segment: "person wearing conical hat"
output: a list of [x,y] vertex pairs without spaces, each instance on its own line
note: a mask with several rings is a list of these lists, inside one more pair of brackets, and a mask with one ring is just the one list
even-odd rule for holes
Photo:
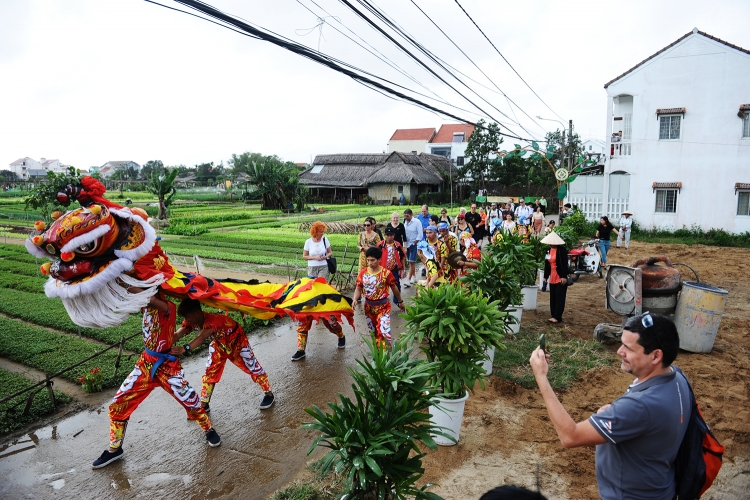
[[558,323],[562,322],[562,316],[564,311],[566,298],[569,271],[568,262],[568,252],[565,246],[564,240],[555,232],[551,232],[540,241],[542,243],[550,246],[545,258],[543,290],[548,284],[549,288],[551,317],[547,320],[551,323]]
[[617,242],[617,248],[621,247],[622,241],[624,238],[625,242],[625,249],[628,249],[630,240],[632,225],[633,221],[632,214],[629,210],[625,210],[622,214],[620,221],[620,231],[618,235]]

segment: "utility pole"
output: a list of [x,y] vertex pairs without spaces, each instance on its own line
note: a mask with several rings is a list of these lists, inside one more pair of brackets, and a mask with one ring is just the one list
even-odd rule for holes
[[568,153],[568,172],[572,174],[573,159],[572,136],[572,131],[573,123],[572,125],[572,118],[569,122]]

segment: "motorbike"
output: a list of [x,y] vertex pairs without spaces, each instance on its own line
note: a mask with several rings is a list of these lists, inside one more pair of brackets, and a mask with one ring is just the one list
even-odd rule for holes
[[598,245],[599,239],[595,238],[582,244],[580,248],[571,249],[568,253],[568,261],[569,269],[572,274],[572,278],[574,282],[578,280],[579,276],[585,274],[596,274],[599,278],[603,278],[603,272],[601,264],[601,257],[598,250]]

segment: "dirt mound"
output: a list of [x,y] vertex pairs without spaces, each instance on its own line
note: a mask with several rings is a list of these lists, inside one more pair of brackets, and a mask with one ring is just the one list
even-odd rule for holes
[[[439,484],[432,491],[448,499],[477,498],[492,487],[503,484],[516,484],[535,489],[538,484],[547,497],[561,499],[598,499],[594,460],[594,448],[565,449],[560,443],[538,392],[496,378],[486,391],[479,390],[468,399],[459,445],[427,452],[424,482]],[[724,466],[717,480],[705,498],[737,498],[737,492],[745,495],[750,471],[750,411],[748,407],[750,359],[750,291],[739,278],[750,268],[750,250],[740,249],[722,250],[719,260],[716,247],[655,244],[632,242],[629,250],[613,249],[609,256],[610,263],[628,265],[638,258],[665,254],[673,261],[683,262],[695,269],[701,281],[729,290],[727,305],[713,351],[709,354],[696,354],[680,351],[676,362],[690,378],[705,417],[726,449]],[[557,392],[563,404],[576,421],[583,420],[624,393],[633,377],[620,371],[615,359],[611,367],[593,369],[581,375],[572,389]],[[604,308],[604,281],[592,276],[584,276],[569,290],[563,326],[564,337],[590,339],[598,323],[620,323],[620,317]],[[548,316],[547,294],[540,294],[538,311],[524,311],[523,324],[544,325]],[[687,268],[681,268],[683,280],[695,281],[695,276]],[[618,345],[608,347],[614,358]]]

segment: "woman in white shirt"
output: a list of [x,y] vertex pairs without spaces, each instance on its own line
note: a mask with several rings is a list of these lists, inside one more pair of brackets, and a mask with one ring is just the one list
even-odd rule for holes
[[332,253],[329,240],[323,236],[327,227],[323,222],[317,221],[312,224],[310,231],[311,237],[305,242],[304,246],[303,259],[308,260],[308,276],[311,278],[322,277],[327,279],[329,274],[326,259],[330,257]]
[[510,213],[506,213],[506,219],[502,224],[502,230],[507,234],[511,234],[515,228],[516,227],[516,223],[513,219],[513,215]]

